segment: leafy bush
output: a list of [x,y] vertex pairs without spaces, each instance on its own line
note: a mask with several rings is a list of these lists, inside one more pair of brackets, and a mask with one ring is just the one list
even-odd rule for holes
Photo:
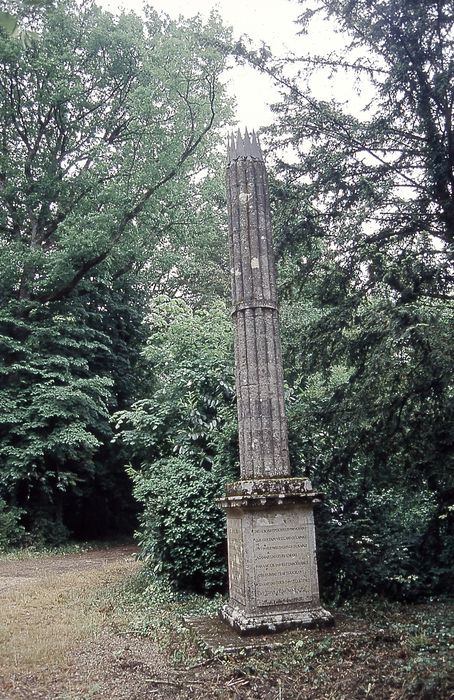
[[27,534],[26,541],[27,545],[42,551],[49,548],[58,547],[67,542],[70,536],[70,531],[59,518],[55,519],[47,516],[45,512],[41,512],[36,515],[33,522],[33,526]]
[[387,489],[353,493],[353,483],[347,479],[343,488],[329,494],[318,515],[319,525],[317,532],[320,553],[321,575],[325,591],[338,600],[348,599],[354,595],[376,593],[399,599],[414,599],[430,590],[431,578],[424,563],[422,548],[430,522],[436,511],[436,504],[433,496],[426,488],[417,493],[394,486]]
[[20,509],[8,507],[6,503],[0,498],[0,553],[14,547],[20,546],[23,542],[25,534],[25,529],[21,526],[19,522],[22,512]]
[[[130,410],[116,412],[114,417],[121,442],[127,448],[134,466],[177,455],[181,456],[206,469],[212,469],[221,443],[230,457],[227,465],[223,459],[223,471],[233,471],[238,451],[230,449],[236,442],[235,431],[231,429],[235,410],[233,402],[233,354],[231,329],[224,302],[217,302],[195,311],[183,300],[162,296],[154,300],[150,320],[151,333],[144,355],[145,370],[151,378],[146,397],[134,403]],[[228,435],[221,437],[228,423]]]
[[[324,309],[292,304],[283,307],[284,347],[291,385],[288,403],[291,453],[295,464],[312,479],[316,488],[325,493],[325,504],[319,508],[317,533],[322,592],[338,599],[351,598],[354,594],[375,592],[394,598],[412,600],[428,595],[450,592],[453,584],[454,514],[452,480],[452,398],[450,358],[447,348],[451,346],[451,326],[443,309],[414,307],[413,327],[401,326],[403,311],[377,299],[363,302],[364,318],[345,319],[337,337],[322,324],[335,322]],[[367,345],[365,336],[373,330],[377,337],[387,323],[392,330],[381,338],[379,349]],[[325,357],[317,349],[332,341],[335,345]]]
[[231,329],[224,303],[218,302],[194,311],[184,300],[161,297],[154,301],[150,319],[151,333],[145,355],[151,385],[148,396],[135,403],[129,411],[117,412],[116,417],[119,438],[131,456],[132,466],[129,471],[134,483],[134,496],[144,508],[138,537],[144,558],[159,572],[168,574],[177,587],[201,591],[211,591],[222,588],[225,582],[224,516],[213,501],[222,494],[223,483],[235,478],[238,455],[232,370]]
[[141,530],[138,536],[143,558],[152,564],[156,572],[168,574],[178,587],[190,590],[214,591],[223,587],[226,573],[224,544],[225,536],[225,524],[223,515],[214,500],[220,496],[222,490],[218,481],[212,474],[183,458],[171,458],[158,461],[141,471],[129,470],[134,484],[133,492],[138,501],[145,505],[141,520]]

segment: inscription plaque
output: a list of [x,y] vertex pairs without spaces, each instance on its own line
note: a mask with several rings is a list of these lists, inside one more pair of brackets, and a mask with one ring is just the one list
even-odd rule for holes
[[308,520],[303,512],[294,511],[284,516],[280,514],[254,518],[253,529],[253,539],[256,603],[258,607],[295,602],[310,602],[312,597],[310,543],[310,529]]
[[243,536],[242,520],[239,518],[233,518],[228,521],[227,527],[228,549],[229,575],[229,579],[230,595],[241,603],[245,603],[244,557]]

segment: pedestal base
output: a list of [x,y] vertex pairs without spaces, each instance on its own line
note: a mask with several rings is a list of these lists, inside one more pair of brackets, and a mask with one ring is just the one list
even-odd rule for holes
[[308,627],[333,624],[332,615],[320,606],[317,573],[313,511],[313,502],[319,495],[314,492],[308,479],[277,479],[242,481],[226,485],[226,497],[219,503],[226,509],[229,570],[229,603],[221,610],[221,617],[241,634],[258,634],[299,627]]
[[241,635],[264,634],[285,630],[299,628],[309,628],[329,626],[334,624],[334,619],[330,612],[320,607],[303,611],[288,610],[284,612],[279,612],[253,615],[249,615],[243,610],[236,606],[229,604],[224,605],[220,612],[221,618],[237,631]]

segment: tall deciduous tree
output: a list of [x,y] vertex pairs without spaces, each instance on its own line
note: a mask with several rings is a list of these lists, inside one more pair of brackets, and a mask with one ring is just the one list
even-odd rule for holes
[[40,40],[25,45],[0,32],[0,243],[0,280],[2,364],[0,369],[1,417],[0,494],[17,506],[26,506],[32,520],[60,517],[69,497],[81,497],[100,480],[108,491],[109,469],[110,413],[136,398],[133,373],[141,343],[140,324],[151,289],[166,290],[182,268],[181,289],[197,274],[189,248],[196,222],[207,232],[198,249],[210,258],[210,216],[203,193],[211,187],[211,164],[226,109],[219,77],[225,59],[207,40],[225,33],[215,17],[205,27],[198,19],[173,22],[149,9],[144,20],[129,12],[115,18],[92,3],[62,2],[43,8],[25,3],[9,3],[4,7],[23,27],[32,24]]

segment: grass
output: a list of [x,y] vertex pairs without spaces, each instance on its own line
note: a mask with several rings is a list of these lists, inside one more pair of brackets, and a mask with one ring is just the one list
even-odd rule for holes
[[90,576],[90,572],[85,572],[84,586],[80,586],[80,578],[73,574],[47,577],[38,585],[28,585],[8,593],[2,597],[2,607],[0,613],[0,645],[2,649],[2,665],[5,670],[17,668],[32,670],[51,661],[58,663],[62,661],[70,649],[80,640],[93,635],[96,627],[96,620],[84,614],[84,600],[93,578],[97,581],[98,576]]
[[103,604],[111,611],[110,622],[119,634],[131,634],[141,637],[150,637],[174,653],[173,642],[176,635],[178,649],[183,659],[185,647],[192,649],[193,645],[188,629],[182,618],[187,615],[215,615],[224,601],[222,595],[216,595],[211,598],[202,595],[183,593],[174,590],[168,579],[156,576],[145,568],[99,594],[98,603]]
[[125,541],[119,540],[118,542],[109,540],[109,541],[69,542],[52,546],[48,545],[32,545],[4,551],[0,550],[0,562],[5,561],[17,561],[42,558],[44,556],[68,555],[86,552],[106,548],[110,548],[116,544],[129,544],[130,540]]
[[[40,697],[57,697],[54,682],[59,684],[59,700],[85,700],[106,697],[127,697],[148,698],[157,693],[167,700],[231,700],[387,700],[444,700],[452,697],[454,689],[454,600],[435,600],[424,605],[402,605],[377,599],[355,601],[333,612],[338,622],[334,629],[297,631],[289,634],[283,647],[272,651],[256,650],[227,655],[221,651],[209,657],[184,621],[184,615],[215,615],[224,600],[219,596],[212,598],[175,592],[168,582],[143,569],[138,574],[133,560],[98,560],[94,569],[86,557],[74,557],[74,570],[67,569],[65,561],[44,557],[38,566],[41,578],[21,578],[24,568],[19,561],[5,564],[7,590],[2,591],[0,610],[0,642],[4,688],[19,698],[27,697],[28,687],[44,689]],[[81,648],[87,650],[88,656],[79,656]],[[360,633],[348,633],[349,629],[360,629]]]
[[66,662],[72,649],[83,640],[93,638],[105,619],[105,613],[102,608],[93,607],[90,602],[98,588],[111,585],[126,568],[115,563],[105,564],[102,568],[84,570],[82,576],[79,570],[58,574],[46,573],[38,579],[30,579],[24,583],[20,576],[20,567],[16,579],[8,578],[10,588],[2,593],[0,611],[0,640],[2,672],[6,675],[16,672],[31,672],[49,664],[57,666]]

